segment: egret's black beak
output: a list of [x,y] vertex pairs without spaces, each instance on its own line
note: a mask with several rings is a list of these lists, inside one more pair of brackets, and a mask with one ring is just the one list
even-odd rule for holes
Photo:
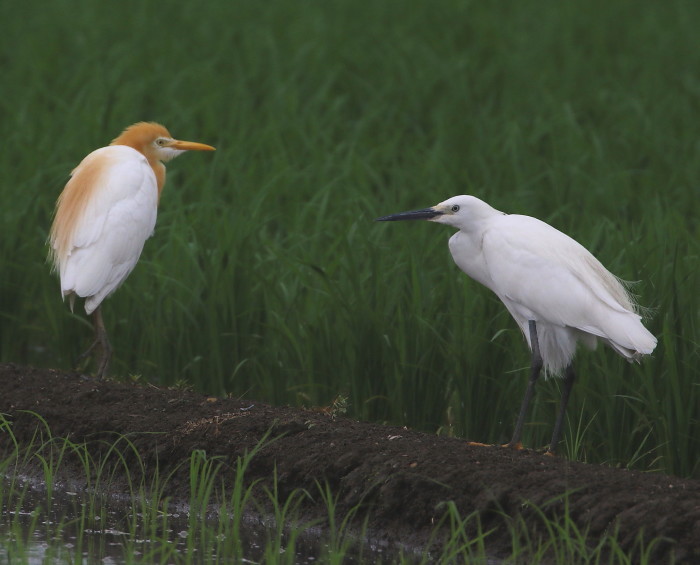
[[419,210],[409,211],[394,214],[378,218],[374,221],[393,221],[430,219],[444,214],[440,211],[433,208],[428,208]]

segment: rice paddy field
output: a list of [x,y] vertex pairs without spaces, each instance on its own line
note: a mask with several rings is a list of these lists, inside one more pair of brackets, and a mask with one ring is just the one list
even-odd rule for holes
[[[162,122],[175,137],[213,144],[217,153],[187,155],[170,164],[156,228],[129,280],[103,306],[115,353],[111,374],[165,385],[188,384],[200,391],[299,406],[326,405],[341,397],[353,417],[490,442],[509,440],[527,379],[529,355],[521,333],[496,297],[460,272],[447,251],[450,228],[420,223],[388,225],[372,222],[378,216],[434,204],[456,194],[473,194],[506,212],[537,216],[577,239],[617,275],[629,281],[648,314],[647,326],[660,340],[654,355],[639,365],[630,365],[610,351],[581,352],[562,453],[582,461],[700,477],[699,233],[700,203],[700,4],[685,0],[658,3],[608,2],[498,2],[381,0],[211,1],[197,3],[121,2],[0,3],[0,221],[0,361],[70,369],[90,341],[92,331],[81,307],[71,314],[46,261],[46,240],[55,202],[73,167],[91,150],[109,143],[126,126],[141,120]],[[559,382],[541,383],[523,440],[532,447],[547,445],[557,406]]]

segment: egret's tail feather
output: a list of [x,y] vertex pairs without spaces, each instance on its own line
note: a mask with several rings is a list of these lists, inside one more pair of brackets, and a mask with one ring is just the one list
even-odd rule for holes
[[[595,349],[598,338],[608,345],[621,356],[631,361],[638,361],[645,355],[651,354],[656,346],[657,340],[642,324],[638,316],[629,314],[607,330],[597,329],[589,331],[578,328],[556,326],[539,322],[537,326],[537,332],[540,351],[544,364],[545,374],[559,376],[572,361],[579,341],[589,349]],[[529,335],[525,334],[529,346]]]
[[657,345],[657,340],[655,336],[648,331],[641,322],[641,318],[637,315],[633,316],[629,315],[624,321],[618,320],[605,334],[604,340],[617,352],[621,355],[631,360],[638,360],[644,355],[651,354]]

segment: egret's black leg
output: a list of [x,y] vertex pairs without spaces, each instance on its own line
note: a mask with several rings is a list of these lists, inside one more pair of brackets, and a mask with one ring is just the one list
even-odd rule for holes
[[107,370],[112,353],[112,348],[108,338],[106,330],[104,325],[100,306],[93,312],[93,324],[95,328],[96,341],[100,343],[100,347],[101,353],[98,359],[98,366],[96,374],[97,378],[101,379],[106,376]]
[[112,352],[112,348],[108,339],[101,312],[101,308],[99,305],[91,316],[95,335],[95,339],[88,349],[78,357],[79,361],[89,356],[98,345],[100,352],[99,357],[96,357],[97,367],[96,377],[102,379],[106,374]]
[[550,446],[548,451],[553,454],[555,453],[560,439],[563,426],[564,417],[571,390],[576,377],[572,364],[569,364],[565,371],[563,386],[559,410],[556,421]]
[[511,441],[506,445],[509,447],[520,447],[520,440],[529,405],[533,396],[535,388],[535,384],[540,374],[543,365],[543,361],[541,356],[537,334],[536,324],[534,320],[529,320],[530,341],[532,352],[531,367],[531,371],[528,383],[522,403],[519,415]]

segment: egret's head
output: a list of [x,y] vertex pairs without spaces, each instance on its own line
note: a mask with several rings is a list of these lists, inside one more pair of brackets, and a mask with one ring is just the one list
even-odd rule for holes
[[112,141],[111,145],[125,145],[133,148],[141,152],[151,161],[158,161],[167,162],[187,150],[214,151],[214,147],[201,143],[177,140],[173,138],[165,127],[155,122],[139,122],[125,129],[123,133]]
[[455,226],[459,228],[463,228],[476,221],[497,214],[501,214],[486,203],[472,196],[460,194],[429,208],[399,213],[377,218],[377,221],[391,221],[414,220],[422,219]]

